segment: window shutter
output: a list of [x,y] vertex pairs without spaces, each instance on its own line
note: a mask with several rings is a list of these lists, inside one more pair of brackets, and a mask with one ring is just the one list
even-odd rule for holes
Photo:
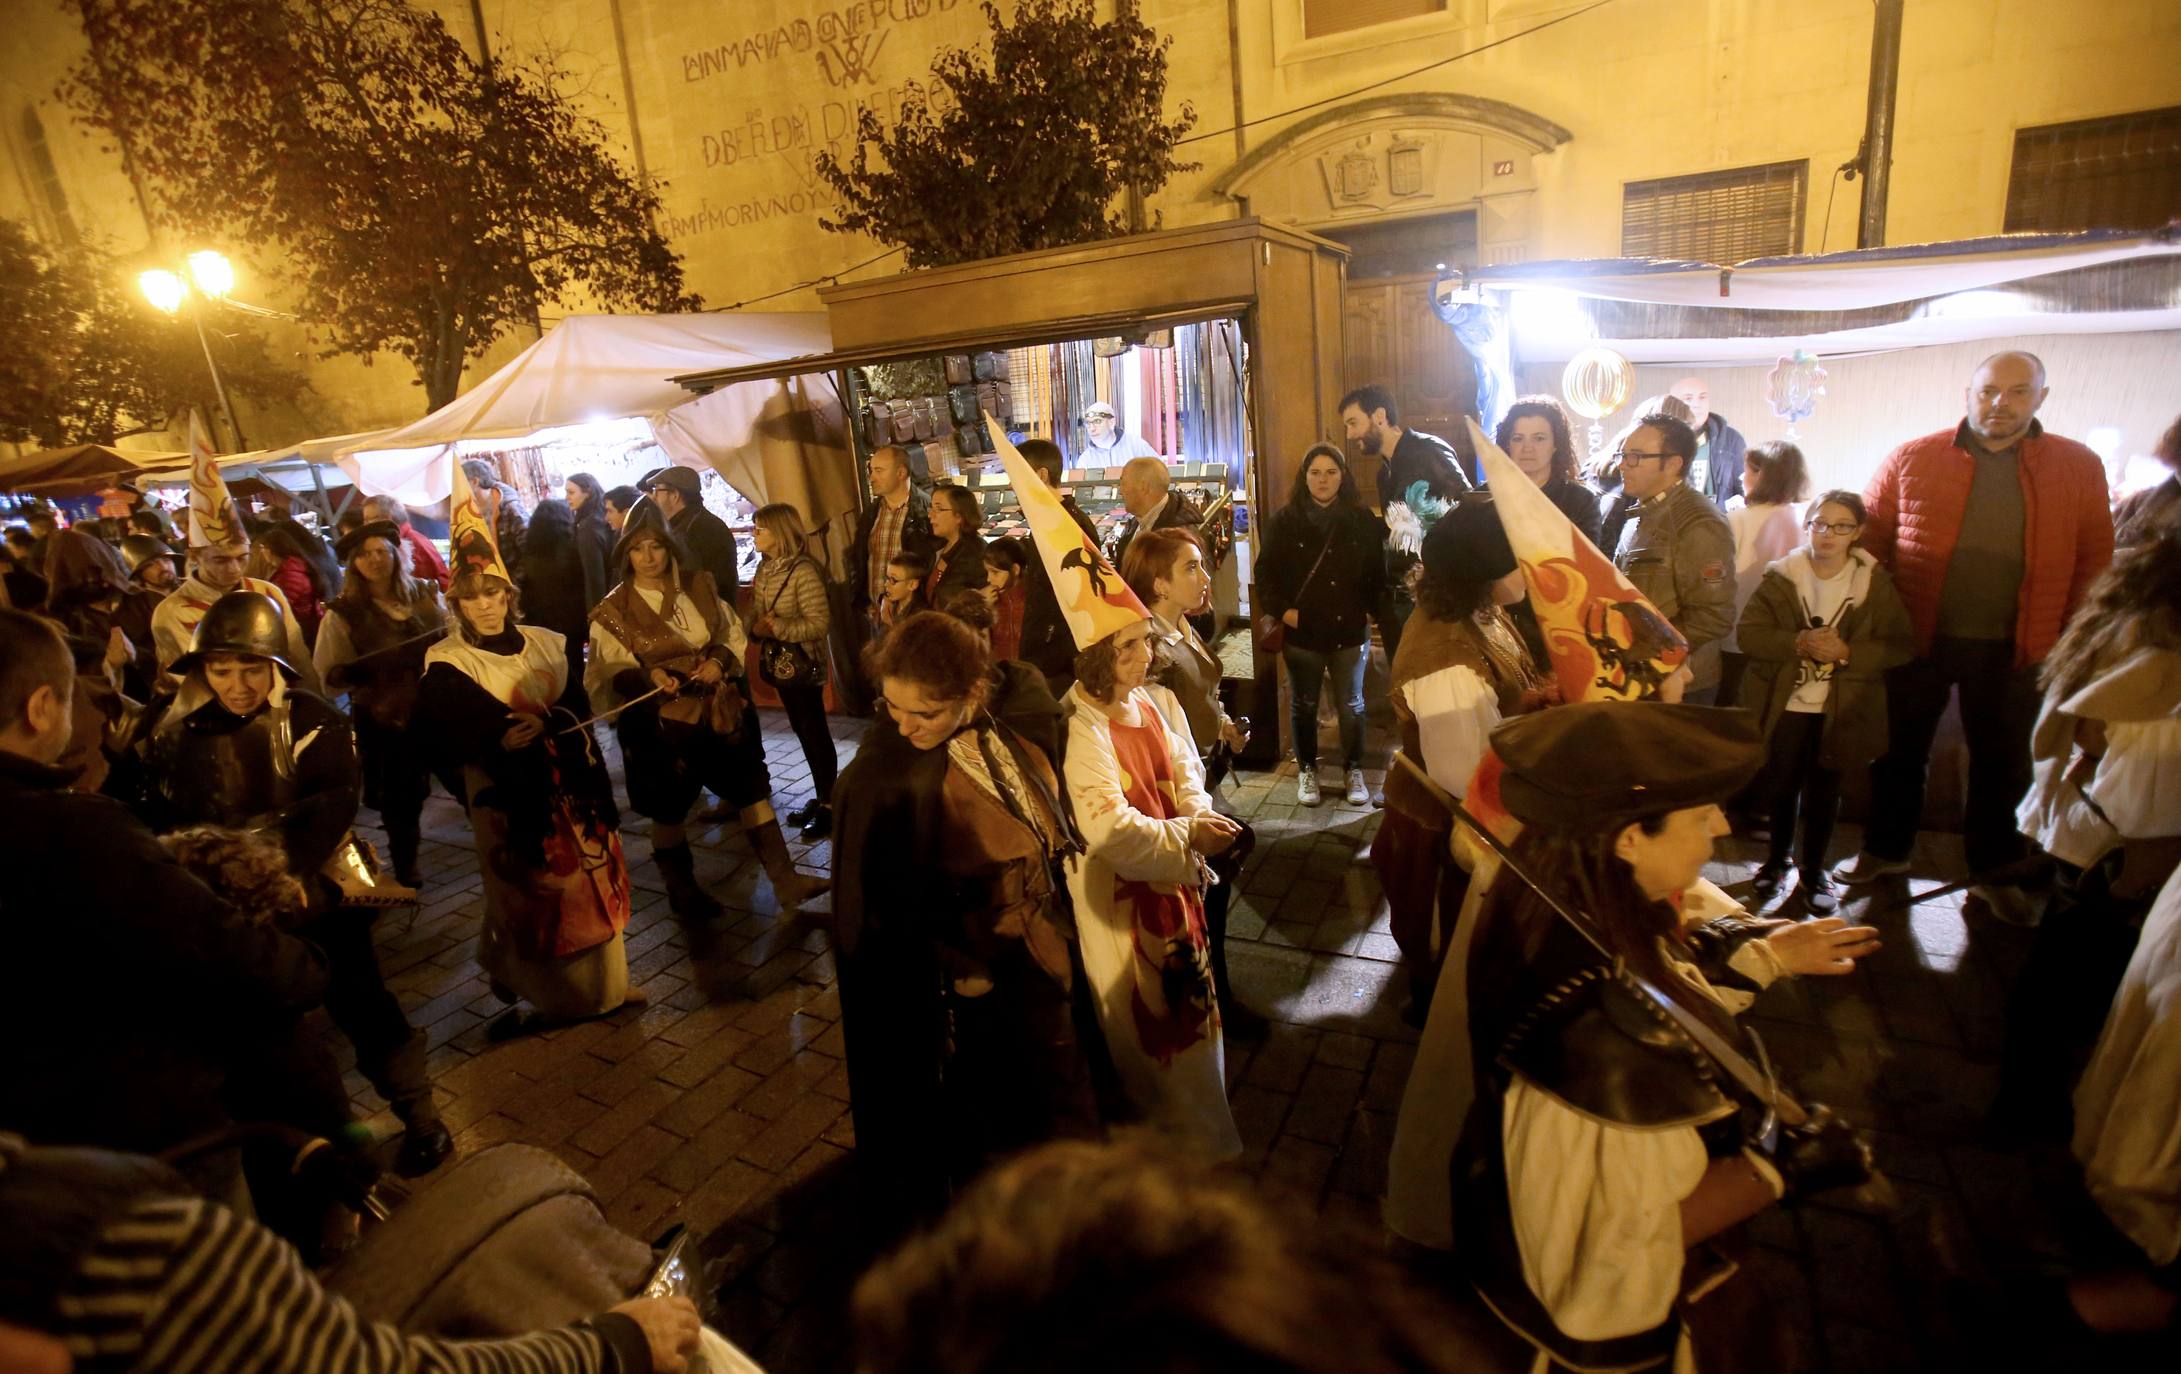
[[1305,39],[1317,38],[1351,31],[1394,21],[1445,12],[1448,0],[1303,0]]
[[2004,225],[2006,232],[2065,232],[2096,228],[2157,229],[2181,213],[2181,106],[2027,129],[2016,133]]
[[1808,165],[1806,160],[1628,183],[1624,187],[1622,253],[1627,256],[1693,260],[1728,265],[1751,258],[1797,253],[1801,248]]

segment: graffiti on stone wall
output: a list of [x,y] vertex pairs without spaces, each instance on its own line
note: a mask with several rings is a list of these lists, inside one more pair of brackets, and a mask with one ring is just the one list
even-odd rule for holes
[[815,219],[839,200],[816,173],[815,160],[824,151],[844,159],[853,155],[861,116],[869,113],[884,131],[897,127],[904,107],[921,97],[942,115],[952,109],[951,92],[932,85],[921,69],[929,63],[934,39],[892,38],[897,30],[973,8],[970,0],[850,0],[804,16],[730,36],[725,41],[679,55],[684,120],[693,112],[708,123],[683,134],[684,166],[692,175],[669,178],[675,187],[664,220],[668,235],[678,239],[733,230],[800,215]]
[[719,44],[681,54],[681,66],[684,83],[704,82],[774,62],[784,56],[812,57],[822,77],[834,88],[877,82],[876,65],[893,28],[957,9],[963,0],[857,0],[848,5],[741,35]]

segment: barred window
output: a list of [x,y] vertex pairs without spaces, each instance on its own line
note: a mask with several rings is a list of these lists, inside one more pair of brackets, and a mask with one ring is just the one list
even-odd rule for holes
[[2156,229],[2181,213],[2181,106],[2031,128],[2016,132],[2004,224],[2007,232],[2062,232],[2096,228]]
[[1622,251],[1624,256],[1693,260],[1728,265],[1752,258],[1801,252],[1808,163],[1803,160],[1624,184]]
[[1334,35],[1394,21],[1441,13],[1447,9],[1447,0],[1303,0],[1304,38],[1309,39]]

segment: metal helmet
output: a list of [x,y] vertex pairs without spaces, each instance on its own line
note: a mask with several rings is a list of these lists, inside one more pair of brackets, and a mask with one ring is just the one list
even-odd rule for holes
[[298,670],[287,658],[289,645],[287,622],[280,605],[269,596],[245,589],[225,593],[208,609],[193,634],[190,652],[176,660],[171,670],[179,676],[193,670],[208,654],[227,653],[263,658],[273,662],[293,678]]
[[120,544],[122,561],[128,573],[132,577],[150,562],[162,558],[172,559],[175,555],[174,550],[155,536],[141,533],[133,533],[123,537]]

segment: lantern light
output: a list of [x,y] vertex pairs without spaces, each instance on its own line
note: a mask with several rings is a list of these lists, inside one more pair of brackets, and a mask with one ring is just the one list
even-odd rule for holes
[[160,310],[171,315],[177,312],[188,295],[189,287],[178,274],[165,269],[151,269],[141,273],[138,278],[140,289],[148,301]]
[[189,254],[187,261],[190,276],[198,290],[215,299],[224,298],[231,292],[235,284],[235,274],[231,263],[223,254],[212,250],[202,250]]

